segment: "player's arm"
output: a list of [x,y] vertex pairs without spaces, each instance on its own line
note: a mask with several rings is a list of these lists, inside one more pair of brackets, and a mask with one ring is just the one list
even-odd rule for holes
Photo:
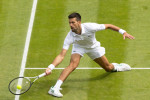
[[132,39],[134,39],[134,37],[126,32],[125,30],[121,29],[118,27],[114,25],[110,24],[103,24],[105,25],[105,29],[110,29],[118,32],[122,34],[123,34],[123,39],[127,38]]
[[52,63],[55,67],[56,66],[60,64],[63,60],[67,52],[67,50],[66,49],[62,49],[62,50],[58,56],[56,57]]
[[46,72],[46,73],[48,76],[55,67],[56,66],[58,66],[63,60],[66,54],[68,49],[69,49],[70,44],[74,43],[73,42],[73,38],[71,34],[69,33],[71,32],[69,32],[66,37],[64,43],[63,48],[59,55],[56,57],[52,63],[52,64],[49,65],[45,72]]
[[66,49],[62,49],[62,50],[58,56],[56,57],[52,63],[52,64],[49,65],[45,72],[46,72],[46,73],[48,76],[55,67],[56,66],[58,66],[63,60],[67,52],[67,50]]

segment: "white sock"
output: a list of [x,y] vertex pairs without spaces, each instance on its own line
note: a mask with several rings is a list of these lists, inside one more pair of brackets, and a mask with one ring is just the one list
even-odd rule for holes
[[63,82],[62,80],[57,80],[56,84],[55,84],[54,88],[58,88],[58,90],[61,86]]
[[111,71],[116,72],[117,70],[117,63],[111,63],[114,65],[114,69]]

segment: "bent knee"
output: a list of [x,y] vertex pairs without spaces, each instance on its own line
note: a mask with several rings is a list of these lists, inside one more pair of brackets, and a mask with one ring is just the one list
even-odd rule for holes
[[73,70],[77,68],[78,66],[78,64],[74,63],[70,63],[68,67]]

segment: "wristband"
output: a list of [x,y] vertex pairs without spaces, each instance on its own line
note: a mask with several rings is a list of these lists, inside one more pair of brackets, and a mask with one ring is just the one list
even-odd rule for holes
[[119,33],[124,34],[124,32],[127,32],[125,30],[121,29],[119,29]]
[[47,67],[50,68],[52,70],[56,67],[52,64],[51,64]]

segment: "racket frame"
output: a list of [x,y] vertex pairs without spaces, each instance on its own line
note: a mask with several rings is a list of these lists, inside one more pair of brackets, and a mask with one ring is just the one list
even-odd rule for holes
[[[46,75],[46,73],[43,73],[39,75],[34,77],[17,77],[10,81],[9,85],[8,86],[9,91],[13,94],[16,95],[20,95],[26,93],[31,87],[34,82],[38,79]],[[24,92],[17,94],[18,93],[13,93],[10,88],[11,83],[15,80],[19,78],[27,78],[25,79],[29,80],[30,84],[30,87]],[[36,78],[31,82],[30,78],[31,79],[32,78]]]

